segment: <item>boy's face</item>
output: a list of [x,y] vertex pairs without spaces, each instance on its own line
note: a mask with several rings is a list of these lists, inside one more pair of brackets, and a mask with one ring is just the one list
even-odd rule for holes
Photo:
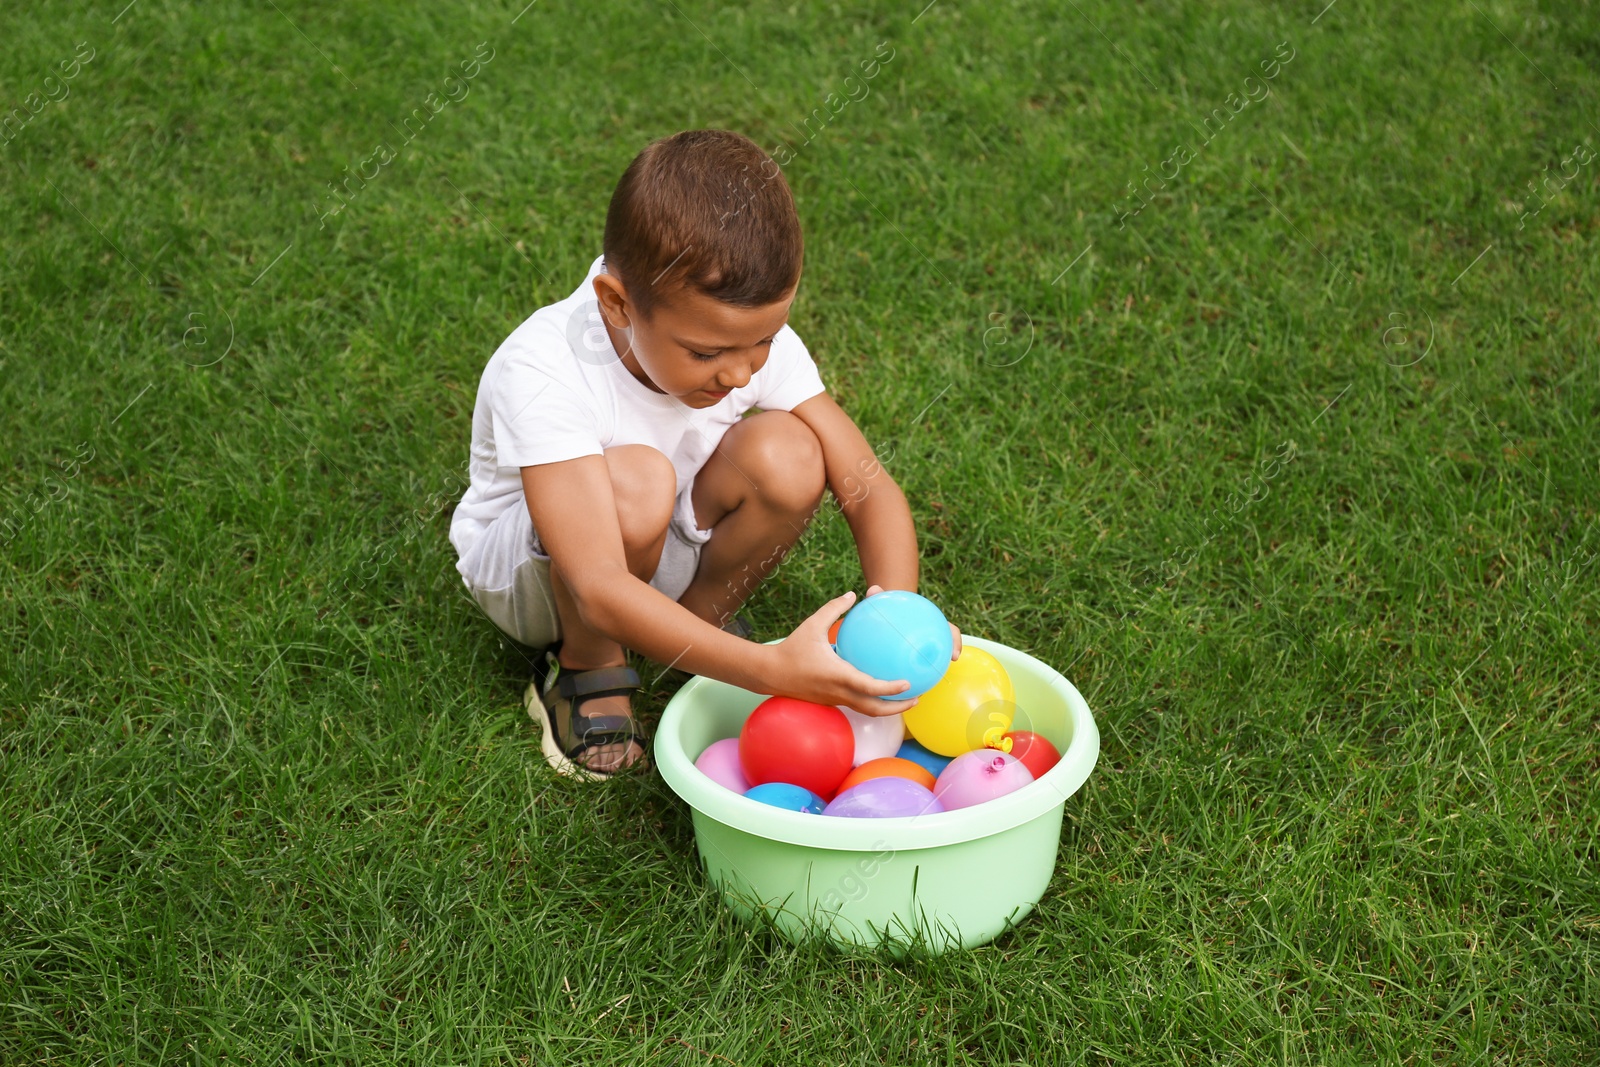
[[639,316],[617,277],[603,272],[595,278],[594,286],[608,334],[625,367],[648,388],[672,396],[691,408],[707,408],[719,402],[729,391],[745,386],[766,363],[775,334],[785,325],[795,293],[793,289],[778,302],[754,308],[736,307],[684,286],[658,299],[648,316]]

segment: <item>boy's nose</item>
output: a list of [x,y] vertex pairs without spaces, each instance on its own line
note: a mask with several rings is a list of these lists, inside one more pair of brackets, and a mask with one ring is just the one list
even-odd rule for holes
[[739,364],[725,370],[718,378],[718,383],[721,388],[730,390],[742,388],[748,384],[751,378],[750,367],[746,364]]

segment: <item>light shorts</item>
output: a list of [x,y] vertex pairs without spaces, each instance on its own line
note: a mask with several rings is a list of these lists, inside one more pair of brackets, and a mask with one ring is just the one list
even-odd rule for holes
[[[456,565],[476,603],[500,630],[518,642],[534,648],[544,648],[560,638],[561,630],[550,577],[551,561],[539,541],[524,499],[519,500],[483,529]],[[649,584],[676,602],[688,588],[696,572],[702,547],[712,533],[698,528],[692,506],[693,480],[678,495],[658,567]]]

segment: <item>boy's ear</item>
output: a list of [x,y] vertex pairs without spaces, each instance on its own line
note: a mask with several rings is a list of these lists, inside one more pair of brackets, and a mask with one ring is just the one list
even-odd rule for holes
[[602,316],[606,322],[616,329],[630,329],[633,311],[624,286],[620,278],[614,275],[602,272],[593,279],[593,286]]

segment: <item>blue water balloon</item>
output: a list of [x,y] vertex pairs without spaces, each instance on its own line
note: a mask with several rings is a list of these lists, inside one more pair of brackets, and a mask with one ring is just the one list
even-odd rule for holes
[[904,590],[890,590],[871,595],[853,607],[841,620],[835,648],[840,656],[864,673],[883,681],[909,680],[909,690],[880,699],[901,700],[920,696],[939,682],[950,665],[954,642],[949,623],[938,607],[925,597]]
[[782,809],[810,814],[821,814],[827,803],[815,793],[800,786],[782,782],[769,782],[752,787],[743,795],[747,798]]
[[930,751],[912,739],[906,739],[897,752],[895,756],[913,762],[927,770],[937,778],[951,761],[951,758],[941,756]]

